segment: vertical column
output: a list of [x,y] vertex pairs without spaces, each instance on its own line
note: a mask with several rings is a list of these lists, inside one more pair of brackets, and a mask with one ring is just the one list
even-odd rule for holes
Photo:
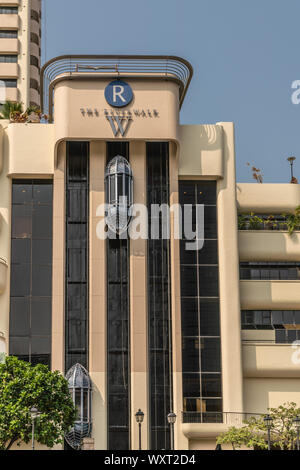
[[[138,427],[134,416],[139,407],[145,414],[144,421],[142,425],[142,450],[148,449],[148,376],[147,371],[148,367],[147,360],[147,266],[147,240],[137,239],[139,240],[130,240],[130,323],[131,345],[131,430],[132,449],[138,449],[139,442]],[[146,196],[146,147],[145,142],[132,142],[130,145],[130,163],[133,171],[134,183],[134,204],[140,204],[147,205]]]
[[90,304],[89,341],[89,372],[93,383],[92,402],[93,437],[95,441],[95,450],[106,449],[107,445],[106,379],[106,277],[106,240],[99,239],[97,236],[97,225],[102,218],[97,215],[97,207],[105,203],[105,183],[104,183],[106,160],[106,143],[94,141],[90,145],[90,248],[89,252],[90,262],[89,278],[90,282],[89,292]]
[[222,379],[223,385],[223,412],[243,413],[243,384],[241,338],[240,301],[239,290],[239,265],[237,219],[236,198],[235,167],[234,136],[234,127],[232,123],[219,123],[223,128],[223,149],[226,172],[223,179],[218,181],[217,188],[218,237],[219,257],[220,320],[221,324]]
[[53,189],[53,254],[52,289],[52,370],[58,370],[64,373],[65,327],[65,304],[64,306],[65,298],[64,294],[65,278],[65,210],[65,177],[66,155],[66,143],[63,142],[58,145],[56,163],[54,172]]
[[[180,283],[180,241],[174,237],[178,228],[177,224],[182,222],[176,219],[176,212],[172,211],[170,215],[170,260],[171,268],[170,272],[171,278],[171,300],[172,322],[172,340],[173,378],[173,410],[177,416],[174,431],[174,439],[175,449],[183,450],[188,448],[188,440],[183,434],[181,430],[181,413],[183,409],[182,394],[182,348],[181,325],[181,306]],[[179,204],[178,181],[178,151],[175,143],[170,143],[169,165],[170,179],[170,206]]]

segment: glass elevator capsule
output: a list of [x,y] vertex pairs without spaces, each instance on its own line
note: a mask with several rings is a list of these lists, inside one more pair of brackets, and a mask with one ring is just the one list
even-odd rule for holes
[[90,377],[86,369],[81,365],[77,363],[67,372],[66,377],[68,383],[68,387],[74,403],[77,413],[76,419],[73,427],[65,436],[67,443],[74,449],[80,449],[82,443],[82,439],[90,436],[92,427],[91,412],[91,393],[92,389]]
[[130,213],[133,200],[133,177],[131,168],[129,162],[124,157],[117,155],[108,163],[105,174],[106,194],[106,201],[108,205],[106,213],[106,222],[110,230],[117,234],[121,234],[127,230],[130,219]]

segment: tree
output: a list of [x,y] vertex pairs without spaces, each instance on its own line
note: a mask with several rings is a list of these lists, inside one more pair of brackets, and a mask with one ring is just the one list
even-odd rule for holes
[[[251,417],[249,420],[245,421],[243,426],[239,428],[231,427],[224,433],[220,434],[217,439],[217,444],[231,444],[234,450],[243,446],[254,449],[264,450],[268,448],[267,439],[267,428],[264,420],[265,414],[258,417]],[[296,432],[293,420],[298,416],[300,416],[300,410],[294,402],[289,403],[285,403],[277,408],[268,408],[269,414],[272,419],[271,432],[271,440],[273,447],[282,450],[291,450],[295,448]]]
[[35,424],[35,438],[37,442],[51,448],[55,445],[63,442],[64,435],[74,423],[76,414],[73,402],[69,392],[66,379],[57,371],[51,372],[47,366],[41,364],[34,366],[15,357],[9,355],[0,366],[0,450],[9,450],[14,443],[30,442],[32,435],[32,426],[30,412],[32,406],[36,406],[41,413]]
[[2,109],[1,110],[1,114],[0,118],[3,119],[10,119],[12,114],[17,112],[18,113],[23,113],[23,108],[21,103],[20,102],[16,102],[6,101],[3,105]]

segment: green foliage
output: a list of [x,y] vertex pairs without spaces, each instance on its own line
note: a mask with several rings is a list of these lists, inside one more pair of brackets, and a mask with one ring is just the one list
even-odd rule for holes
[[15,442],[19,443],[23,442],[27,443],[31,440],[32,425],[29,410],[35,405],[41,413],[40,417],[36,419],[35,439],[40,443],[50,448],[55,445],[63,442],[64,435],[74,423],[75,417],[75,409],[68,388],[67,380],[57,371],[51,372],[45,364],[33,366],[12,356],[7,356],[3,364],[0,364],[0,450],[8,450]]
[[247,227],[247,223],[246,225],[247,219],[248,218],[244,215],[239,215],[238,218],[238,229],[241,230],[245,230]]
[[300,227],[300,206],[298,206],[292,214],[289,214],[285,215],[286,219],[286,222],[289,234],[291,235],[294,231],[295,230]]
[[[231,444],[234,450],[243,446],[258,450],[265,450],[268,448],[267,441],[267,428],[264,419],[265,415],[258,417],[252,417],[243,423],[245,424],[239,428],[235,427],[230,427],[227,432],[221,434],[217,439],[217,444]],[[272,446],[282,450],[291,450],[295,448],[296,434],[295,426],[293,420],[300,415],[300,410],[294,402],[289,403],[285,403],[277,408],[268,408],[270,417],[273,419],[271,429],[271,438]]]
[[3,105],[1,112],[0,118],[3,119],[10,119],[12,114],[17,112],[18,113],[23,113],[23,108],[21,103],[20,102],[16,102],[6,101]]
[[255,230],[260,229],[263,225],[263,219],[256,215],[252,212],[250,215],[249,222],[249,229],[251,230]]

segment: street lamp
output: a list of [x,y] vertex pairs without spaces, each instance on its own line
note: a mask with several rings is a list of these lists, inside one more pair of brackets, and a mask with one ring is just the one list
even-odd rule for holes
[[300,417],[298,416],[293,419],[293,422],[295,425],[297,433],[297,450],[300,450],[299,436],[300,432]]
[[143,413],[140,408],[135,414],[136,422],[138,423],[139,429],[139,450],[143,449],[142,448],[141,443],[141,426],[144,419],[144,413]]
[[170,412],[167,416],[168,422],[170,424],[171,438],[171,450],[174,450],[174,425],[176,421],[177,416],[176,415],[174,412]]
[[294,156],[290,156],[292,157],[288,157],[287,160],[290,164],[291,170],[291,182],[293,182],[293,166],[294,162],[296,159],[296,157]]
[[30,412],[32,423],[32,450],[35,450],[34,441],[35,425],[35,421],[41,414],[37,408],[33,406],[30,410]]
[[270,433],[273,420],[273,419],[270,415],[266,415],[264,418],[264,422],[267,428],[268,434],[268,450],[271,450],[271,433]]

